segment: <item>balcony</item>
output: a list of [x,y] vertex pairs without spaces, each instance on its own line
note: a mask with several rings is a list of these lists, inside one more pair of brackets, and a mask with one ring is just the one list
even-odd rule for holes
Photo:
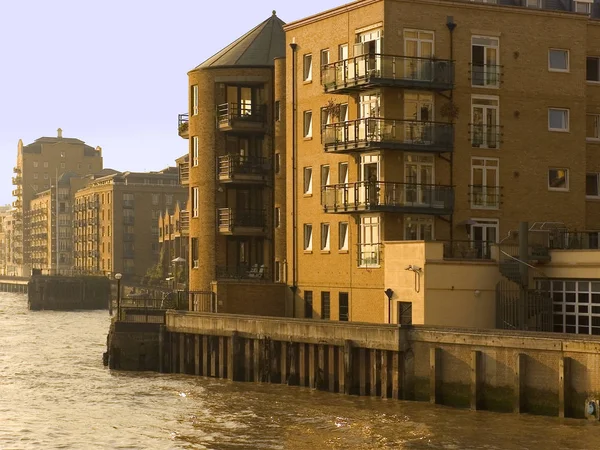
[[16,177],[12,177],[12,184],[15,185],[21,185],[22,183],[22,177],[20,176],[14,176]]
[[266,222],[266,214],[264,210],[254,210],[227,208],[218,208],[218,217],[219,233],[226,235],[237,235],[241,236],[264,235],[267,227]]
[[340,184],[322,187],[322,205],[326,213],[379,212],[391,212],[438,215],[447,215],[452,213],[454,202],[454,189],[450,186],[375,181]]
[[12,206],[15,208],[19,208],[19,210],[22,206],[22,204],[21,200],[18,199],[12,202]]
[[187,163],[179,164],[179,184],[184,185],[188,185],[189,183],[189,163],[185,162]]
[[16,174],[21,174],[21,168],[17,166],[16,166],[14,167],[13,168],[13,172]]
[[567,231],[560,231],[551,236],[550,243],[550,249],[563,250],[596,250],[600,249],[600,231],[587,231],[583,232]]
[[270,162],[267,158],[252,156],[243,156],[239,154],[231,154],[219,157],[219,181],[226,183],[233,183],[248,184],[265,183],[268,179],[270,172]]
[[133,242],[134,240],[134,234],[130,233],[125,233],[123,236],[123,242]]
[[179,114],[178,117],[178,132],[179,136],[185,139],[189,139],[189,114],[185,113],[183,114]]
[[444,260],[492,260],[492,248],[497,243],[489,241],[457,240],[451,241],[436,241],[439,242],[443,242],[443,256]]
[[453,125],[449,123],[386,119],[380,118],[364,118],[356,120],[325,125],[322,136],[325,151],[341,153],[353,152],[362,150],[369,151],[376,149],[385,149],[409,151],[419,151],[436,153],[453,151],[454,139]]
[[253,105],[249,103],[226,103],[217,106],[217,119],[218,129],[221,131],[246,132],[253,132],[264,133],[266,130],[266,122],[267,114],[266,105]]
[[18,188],[13,190],[12,193],[13,196],[16,197],[20,197],[22,195],[22,191],[20,185]]
[[487,64],[476,64],[470,63],[470,68],[469,72],[470,76],[471,84],[474,87],[499,88],[502,81],[502,66]]
[[410,57],[378,54],[367,54],[325,65],[322,70],[321,77],[321,82],[326,93],[348,94],[358,91],[381,87],[395,87],[413,89],[446,90],[453,88],[454,72],[454,65],[452,61],[429,58]]
[[189,211],[184,211],[180,212],[181,227],[180,231],[183,236],[188,236],[189,234],[189,228],[190,216]]
[[470,137],[472,148],[479,148],[498,149],[501,142],[501,127],[496,125],[476,124],[470,124]]
[[500,208],[502,195],[501,192],[503,188],[502,186],[469,185],[469,197],[472,210],[473,209],[485,209],[496,210]]
[[123,200],[122,203],[123,208],[126,208],[131,209],[135,207],[135,200]]
[[126,225],[133,225],[135,222],[135,217],[133,216],[123,216],[123,224]]
[[255,280],[259,281],[266,280],[270,280],[270,273],[265,265],[253,264],[255,265],[244,265],[216,267],[216,275],[217,279],[246,280]]

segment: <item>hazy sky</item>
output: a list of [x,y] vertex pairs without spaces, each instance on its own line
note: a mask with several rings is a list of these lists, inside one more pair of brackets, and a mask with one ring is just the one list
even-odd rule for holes
[[76,137],[95,147],[103,147],[104,166],[120,170],[157,170],[174,164],[174,159],[187,152],[187,142],[177,136],[177,114],[187,112],[187,72],[204,60],[270,16],[274,9],[283,21],[288,22],[349,2],[345,0],[243,0],[216,1],[206,0],[151,1],[131,0],[0,0],[0,146],[3,162],[0,166],[0,205],[12,201],[12,167],[16,165],[17,143],[20,138],[27,144],[42,136],[56,136],[56,129],[62,127],[64,137]]

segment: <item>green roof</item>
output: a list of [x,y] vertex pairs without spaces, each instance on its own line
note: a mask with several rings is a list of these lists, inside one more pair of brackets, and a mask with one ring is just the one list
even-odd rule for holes
[[285,57],[285,34],[283,30],[284,22],[276,16],[275,11],[273,11],[273,15],[263,22],[202,63],[195,68],[199,69],[229,67],[265,67],[274,65],[274,58]]

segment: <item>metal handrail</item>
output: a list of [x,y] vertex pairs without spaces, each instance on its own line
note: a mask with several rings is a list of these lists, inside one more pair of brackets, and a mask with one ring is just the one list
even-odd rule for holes
[[266,228],[266,211],[263,209],[248,209],[226,208],[219,208],[218,212],[219,228],[225,228],[232,230],[237,227],[247,227]]
[[500,147],[502,132],[502,127],[498,125],[477,124],[469,123],[470,133],[470,138],[472,147],[481,148],[492,148],[496,149]]
[[502,78],[503,72],[502,73],[503,66],[499,65],[485,64],[469,63],[469,73],[472,86],[489,87],[499,87],[502,82]]
[[365,54],[332,63],[323,66],[321,73],[321,82],[325,89],[334,89],[339,86],[344,86],[361,82],[373,78],[413,82],[419,82],[423,84],[438,84],[451,87],[454,80],[454,61],[427,57],[416,57],[381,54]]
[[391,119],[376,117],[371,117],[324,125],[322,139],[325,148],[342,145],[357,145],[377,142],[401,145],[406,144],[425,148],[432,147],[440,147],[447,150],[452,150],[454,138],[453,125],[450,123],[401,119]]
[[491,260],[491,251],[493,246],[496,245],[494,241],[484,241],[462,240],[454,240],[450,241],[435,241],[443,243],[443,259],[466,259]]
[[266,105],[260,105],[241,103],[225,103],[217,106],[217,115],[219,123],[230,123],[234,120],[245,120],[257,122],[264,122],[266,119]]
[[471,206],[472,208],[491,209],[497,209],[500,207],[503,187],[495,185],[469,185],[469,195]]
[[269,173],[270,167],[270,159],[258,156],[248,156],[237,154],[230,154],[219,157],[219,175],[230,178],[235,174],[248,174],[265,175]]

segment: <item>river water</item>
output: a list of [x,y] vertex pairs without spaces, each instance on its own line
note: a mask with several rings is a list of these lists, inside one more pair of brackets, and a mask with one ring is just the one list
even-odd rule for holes
[[285,386],[230,382],[183,375],[112,372],[101,364],[110,320],[107,311],[73,312],[27,311],[26,296],[19,294],[0,294],[0,449],[356,449],[600,449],[600,424],[585,421],[458,410],[421,403],[344,396]]

